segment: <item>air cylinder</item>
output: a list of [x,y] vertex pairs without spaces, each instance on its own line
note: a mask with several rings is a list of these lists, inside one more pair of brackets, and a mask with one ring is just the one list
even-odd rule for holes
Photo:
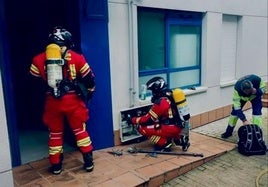
[[49,86],[53,88],[54,94],[56,97],[59,96],[58,87],[61,80],[62,82],[63,76],[63,69],[64,61],[61,57],[61,49],[58,45],[54,44],[49,44],[46,48],[46,63],[47,81]]

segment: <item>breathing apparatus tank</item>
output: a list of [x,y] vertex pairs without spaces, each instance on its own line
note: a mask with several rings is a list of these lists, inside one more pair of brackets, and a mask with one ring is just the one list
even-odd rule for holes
[[55,44],[49,44],[46,48],[46,63],[47,79],[48,85],[53,88],[54,95],[55,97],[59,97],[60,96],[58,88],[60,82],[62,81],[63,77],[63,69],[64,61],[61,57],[61,47]]
[[186,100],[185,94],[184,93],[181,89],[177,88],[173,90],[173,97],[178,110],[179,115],[182,121],[184,121],[184,122],[189,120],[190,118],[190,114],[188,104]]

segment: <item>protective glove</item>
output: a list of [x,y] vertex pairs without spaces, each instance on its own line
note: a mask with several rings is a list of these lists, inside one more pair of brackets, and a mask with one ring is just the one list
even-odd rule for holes
[[137,117],[133,117],[131,120],[132,125],[133,124],[137,124]]
[[88,103],[92,98],[95,90],[88,89],[88,93],[86,99]]

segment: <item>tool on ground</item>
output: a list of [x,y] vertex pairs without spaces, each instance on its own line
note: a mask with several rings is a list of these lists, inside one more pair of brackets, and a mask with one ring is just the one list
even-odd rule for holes
[[197,153],[183,152],[171,152],[159,151],[149,150],[139,149],[135,147],[129,147],[128,150],[129,153],[148,153],[150,155],[160,154],[171,155],[175,155],[190,156],[199,157],[203,157],[205,156],[201,153]]
[[106,152],[115,156],[122,156],[123,155],[123,151],[121,150],[111,150],[113,151],[108,151]]

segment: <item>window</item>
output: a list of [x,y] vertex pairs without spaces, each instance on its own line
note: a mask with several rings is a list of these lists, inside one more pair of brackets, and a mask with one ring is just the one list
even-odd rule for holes
[[174,88],[178,87],[183,88],[189,88],[195,86],[200,86],[201,82],[201,26],[202,14],[200,13],[177,11],[171,11],[146,8],[138,8],[138,42],[139,64],[139,85],[145,84],[149,79],[155,76],[162,76],[167,82],[170,88]]
[[238,21],[238,17],[236,16],[227,15],[223,15],[222,20],[222,36],[221,57],[221,83],[225,83],[227,82],[234,81],[236,78],[235,74],[236,72],[236,67],[237,47],[237,37]]

